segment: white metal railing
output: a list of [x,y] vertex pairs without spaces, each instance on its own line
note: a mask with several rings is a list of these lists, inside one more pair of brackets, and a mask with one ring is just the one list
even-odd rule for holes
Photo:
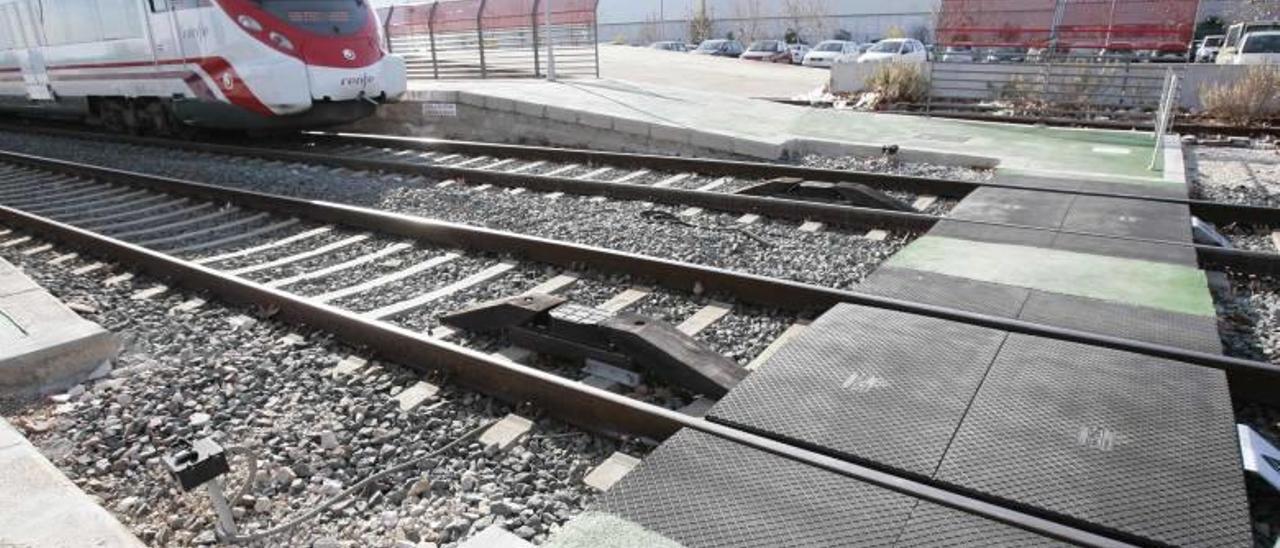
[[1154,129],[1155,146],[1149,169],[1153,171],[1159,169],[1162,164],[1165,138],[1174,115],[1174,110],[1180,99],[1180,80],[1178,74],[1169,69],[1161,96],[1160,107],[1157,112]]

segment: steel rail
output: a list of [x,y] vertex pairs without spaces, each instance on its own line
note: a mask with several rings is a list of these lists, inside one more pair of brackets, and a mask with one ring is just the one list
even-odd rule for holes
[[[1163,197],[1129,193],[1041,187],[991,181],[980,182],[795,166],[758,162],[595,151],[548,147],[341,133],[306,133],[308,139],[336,144],[393,147],[425,151],[441,151],[545,160],[551,157],[563,162],[601,164],[640,169],[656,169],[675,172],[695,172],[707,175],[764,179],[786,177],[833,182],[856,182],[879,188],[960,199],[979,188],[996,188],[1188,205],[1195,216],[1217,224],[1238,223],[1280,227],[1280,208],[1233,204],[1185,198]],[[414,173],[432,172],[444,174],[448,169],[477,181],[484,170],[455,168],[398,161],[345,158],[271,147],[252,147],[123,135],[57,128],[0,125],[0,129],[67,137],[182,149],[202,152],[255,156],[265,158],[407,173],[407,166],[414,166]],[[309,156],[291,156],[283,152],[293,152]],[[595,181],[580,181],[586,183],[609,184]]]
[[0,152],[0,160],[44,169],[214,201],[232,201],[244,207],[381,232],[445,246],[519,257],[571,269],[585,267],[649,280],[684,293],[699,288],[708,293],[726,292],[748,303],[795,311],[820,311],[841,303],[869,306],[1018,333],[1109,348],[1223,370],[1231,376],[1234,385],[1263,389],[1280,384],[1280,366],[1268,363],[961,310],[852,291],[830,288],[579,244],[329,202],[302,199],[200,183],[9,152]]
[[999,222],[950,218],[920,213],[895,211],[792,199],[578,179],[566,177],[509,173],[482,169],[426,165],[396,160],[335,155],[286,149],[246,147],[211,143],[193,143],[141,138],[146,143],[205,153],[252,156],[270,160],[306,163],[366,170],[461,179],[470,183],[553,192],[606,197],[622,200],[644,201],[742,214],[748,213],[802,222],[815,221],[843,227],[884,228],[918,231],[927,231],[940,221],[1017,230],[1051,231],[1080,236],[1105,238],[1166,246],[1195,248],[1200,265],[1212,268],[1228,268],[1256,274],[1280,275],[1280,254],[1221,248],[1178,241],[1154,239]]
[[676,172],[695,172],[710,175],[759,178],[792,177],[810,180],[834,182],[856,182],[880,188],[953,198],[962,198],[974,190],[985,187],[1124,199],[1188,205],[1196,216],[1214,223],[1235,222],[1280,226],[1280,208],[1232,204],[1185,198],[1161,197],[1129,193],[1041,187],[991,181],[969,181],[805,167],[756,162],[627,153],[617,153],[546,147],[356,134],[308,133],[308,138],[339,144],[394,147],[426,151],[443,151],[536,159],[556,158],[566,162],[607,164],[627,167],[655,169],[657,165]]
[[[279,320],[330,332],[350,344],[370,348],[386,359],[425,372],[441,372],[454,383],[517,405],[533,405],[566,422],[611,435],[634,436],[663,440],[682,428],[690,428],[790,460],[1072,544],[1094,547],[1120,547],[1141,544],[1141,540],[1062,517],[1037,515],[939,486],[935,481],[916,479],[824,455],[772,439],[621,396],[526,366],[498,359],[472,350],[275,289],[135,245],[0,205],[0,220],[86,252],[127,264],[175,285],[208,292],[235,305],[268,306]],[[194,185],[188,190],[199,193],[211,192],[208,185]]]

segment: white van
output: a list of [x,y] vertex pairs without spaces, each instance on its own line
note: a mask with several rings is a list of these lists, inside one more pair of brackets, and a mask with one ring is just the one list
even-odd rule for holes
[[1280,64],[1280,31],[1264,31],[1250,33],[1245,35],[1233,59],[1233,64],[1242,65]]

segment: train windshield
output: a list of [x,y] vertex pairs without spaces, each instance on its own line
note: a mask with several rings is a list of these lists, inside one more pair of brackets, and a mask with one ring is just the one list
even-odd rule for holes
[[259,0],[263,9],[293,26],[317,33],[329,35],[346,35],[355,33],[364,28],[369,14],[369,10],[364,0]]

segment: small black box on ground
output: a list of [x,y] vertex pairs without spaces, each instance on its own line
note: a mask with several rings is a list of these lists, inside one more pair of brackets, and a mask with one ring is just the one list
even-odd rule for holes
[[184,491],[190,491],[217,477],[229,472],[229,467],[224,450],[221,446],[208,437],[193,442],[162,459],[170,473],[177,481]]

